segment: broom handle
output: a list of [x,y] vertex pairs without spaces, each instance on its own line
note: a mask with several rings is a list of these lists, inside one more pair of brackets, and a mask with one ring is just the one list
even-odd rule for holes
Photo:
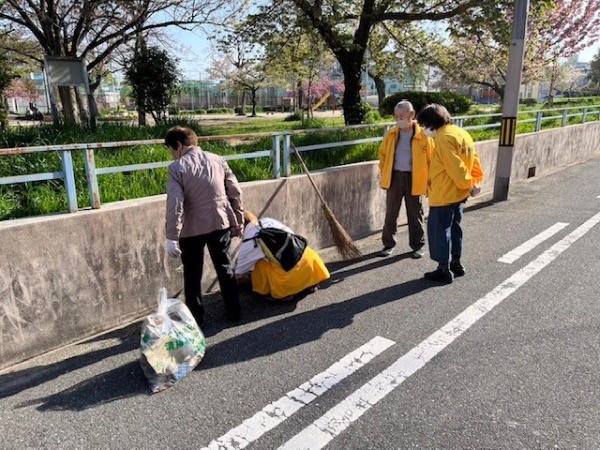
[[300,155],[299,151],[298,151],[295,146],[291,141],[290,143],[291,147],[296,155],[302,166],[304,171],[305,172],[316,191],[319,197],[322,204],[326,204],[326,202],[320,191],[316,185],[303,159]]

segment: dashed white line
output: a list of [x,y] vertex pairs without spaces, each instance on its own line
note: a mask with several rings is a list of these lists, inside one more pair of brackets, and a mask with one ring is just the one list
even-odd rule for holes
[[305,449],[316,450],[324,447],[339,434],[347,428],[363,414],[423,366],[477,321],[549,264],[593,227],[600,222],[600,213],[598,213],[526,266],[517,272],[426,339],[386,369],[326,413],[279,448],[279,450],[292,450]]
[[311,402],[332,387],[365,365],[378,355],[396,343],[391,340],[378,336],[344,357],[324,371],[285,395],[278,400],[270,404],[235,428],[219,438],[213,441],[202,450],[231,449],[243,449],[268,431],[274,428],[300,409]]
[[544,241],[548,239],[569,225],[568,223],[559,222],[545,230],[511,251],[507,253],[496,261],[510,264],[512,263]]

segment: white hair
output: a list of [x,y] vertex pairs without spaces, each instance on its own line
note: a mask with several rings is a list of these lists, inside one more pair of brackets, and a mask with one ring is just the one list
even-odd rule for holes
[[410,113],[414,111],[414,108],[411,102],[407,100],[402,100],[395,105],[394,111],[399,110],[404,110]]

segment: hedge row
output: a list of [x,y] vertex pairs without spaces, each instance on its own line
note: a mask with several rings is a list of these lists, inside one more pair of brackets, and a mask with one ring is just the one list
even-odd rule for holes
[[379,111],[382,116],[393,115],[395,105],[402,100],[409,100],[413,105],[414,109],[418,112],[425,106],[431,103],[436,103],[445,106],[451,114],[462,114],[468,111],[472,103],[471,99],[466,96],[452,92],[433,92],[407,91],[393,94],[385,98],[379,107]]

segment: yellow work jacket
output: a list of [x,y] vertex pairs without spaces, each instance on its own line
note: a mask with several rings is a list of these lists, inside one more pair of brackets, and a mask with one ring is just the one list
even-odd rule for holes
[[470,188],[482,182],[484,175],[481,168],[479,158],[475,150],[474,142],[468,132],[452,124],[448,124],[437,130],[435,137],[435,146],[429,170],[429,205],[434,207],[439,206],[444,206],[460,202],[468,197]]
[[[412,153],[412,196],[425,195],[427,191],[428,168],[434,146],[433,139],[429,138],[424,134],[423,130],[414,120],[412,124],[414,133],[411,141]],[[390,187],[395,155],[396,147],[399,136],[399,130],[398,126],[394,126],[385,135],[379,149],[380,160],[379,165],[381,176],[381,188],[386,189]]]

